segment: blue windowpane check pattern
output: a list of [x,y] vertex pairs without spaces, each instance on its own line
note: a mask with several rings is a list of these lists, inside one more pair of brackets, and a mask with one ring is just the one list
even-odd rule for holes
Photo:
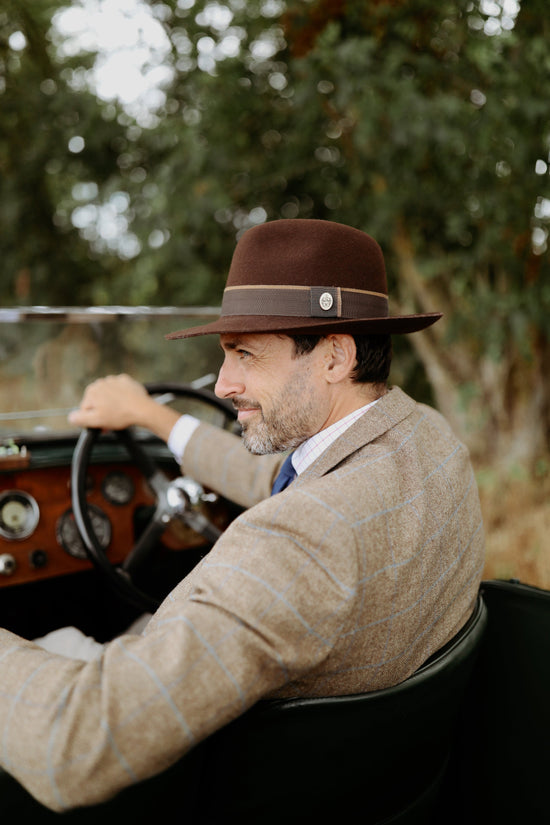
[[296,476],[296,472],[292,464],[292,452],[286,458],[274,482],[271,493],[272,496],[284,489],[293,481]]

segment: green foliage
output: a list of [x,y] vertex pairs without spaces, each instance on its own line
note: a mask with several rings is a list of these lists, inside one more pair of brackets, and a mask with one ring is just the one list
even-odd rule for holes
[[[153,14],[161,21],[171,46],[164,63],[172,72],[163,103],[146,123],[86,92],[86,75],[95,55],[64,56],[55,45],[49,23],[62,1],[3,2],[0,18],[0,123],[2,301],[6,303],[106,303],[195,304],[219,302],[235,238],[253,223],[284,217],[331,218],[373,233],[385,250],[394,306],[419,311],[441,307],[445,312],[445,347],[440,365],[453,379],[468,385],[479,359],[505,360],[515,376],[521,364],[536,366],[548,348],[550,285],[548,257],[550,114],[544,90],[550,73],[550,25],[544,0],[523,0],[514,22],[494,4],[474,0],[248,0],[148,1]],[[105,205],[120,204],[115,218],[134,243],[128,248],[107,242],[92,219]],[[14,51],[8,40],[15,30],[25,33],[26,48]],[[85,150],[75,154],[67,148],[74,135],[85,137]],[[528,381],[536,381],[540,371],[530,371]]]
[[[52,15],[62,2],[19,3],[4,1],[0,8],[0,176],[0,222],[2,229],[0,256],[2,263],[1,297],[4,304],[49,303],[74,303],[77,298],[84,303],[92,300],[95,278],[103,272],[113,272],[113,261],[97,260],[72,224],[65,204],[72,201],[71,191],[77,182],[92,181],[99,187],[117,173],[117,156],[112,143],[117,130],[103,120],[101,106],[92,94],[70,88],[70,79],[75,70],[83,71],[90,61],[85,58],[73,66],[71,61],[59,64],[48,34]],[[69,141],[79,137],[84,138],[85,148],[77,153],[69,151]]]

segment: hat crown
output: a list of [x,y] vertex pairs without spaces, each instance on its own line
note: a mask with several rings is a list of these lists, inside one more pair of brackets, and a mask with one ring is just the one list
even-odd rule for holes
[[227,288],[243,286],[336,286],[348,289],[366,290],[387,295],[387,283],[383,254],[377,242],[367,234],[352,227],[333,222],[311,219],[281,219],[251,228],[242,235],[235,249],[226,284]]
[[353,227],[325,220],[309,219],[279,219],[250,228],[240,237],[234,252],[224,292],[220,316],[217,321],[168,334],[167,338],[185,338],[208,334],[275,333],[324,335],[339,332],[350,334],[389,334],[414,332],[431,325],[441,317],[440,313],[389,316],[386,273],[382,249],[371,236]]

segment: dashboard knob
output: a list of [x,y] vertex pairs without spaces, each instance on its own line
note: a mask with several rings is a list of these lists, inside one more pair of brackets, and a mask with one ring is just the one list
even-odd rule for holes
[[15,571],[17,564],[15,558],[10,554],[0,554],[0,575],[4,576],[8,576],[12,575]]

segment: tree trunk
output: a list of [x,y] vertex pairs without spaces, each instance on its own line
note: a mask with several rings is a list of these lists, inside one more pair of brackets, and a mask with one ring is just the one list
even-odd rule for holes
[[[550,342],[541,334],[531,347],[532,356],[529,361],[522,357],[512,339],[498,362],[487,355],[479,356],[467,341],[456,341],[450,346],[445,342],[446,324],[445,317],[433,327],[410,336],[411,343],[424,368],[433,389],[436,405],[462,440],[467,444],[476,463],[505,471],[518,464],[532,470],[541,462],[547,462],[550,455]],[[444,296],[427,282],[418,271],[410,238],[400,228],[394,236],[394,250],[398,262],[399,294],[398,311],[406,313],[442,311],[449,315]]]

